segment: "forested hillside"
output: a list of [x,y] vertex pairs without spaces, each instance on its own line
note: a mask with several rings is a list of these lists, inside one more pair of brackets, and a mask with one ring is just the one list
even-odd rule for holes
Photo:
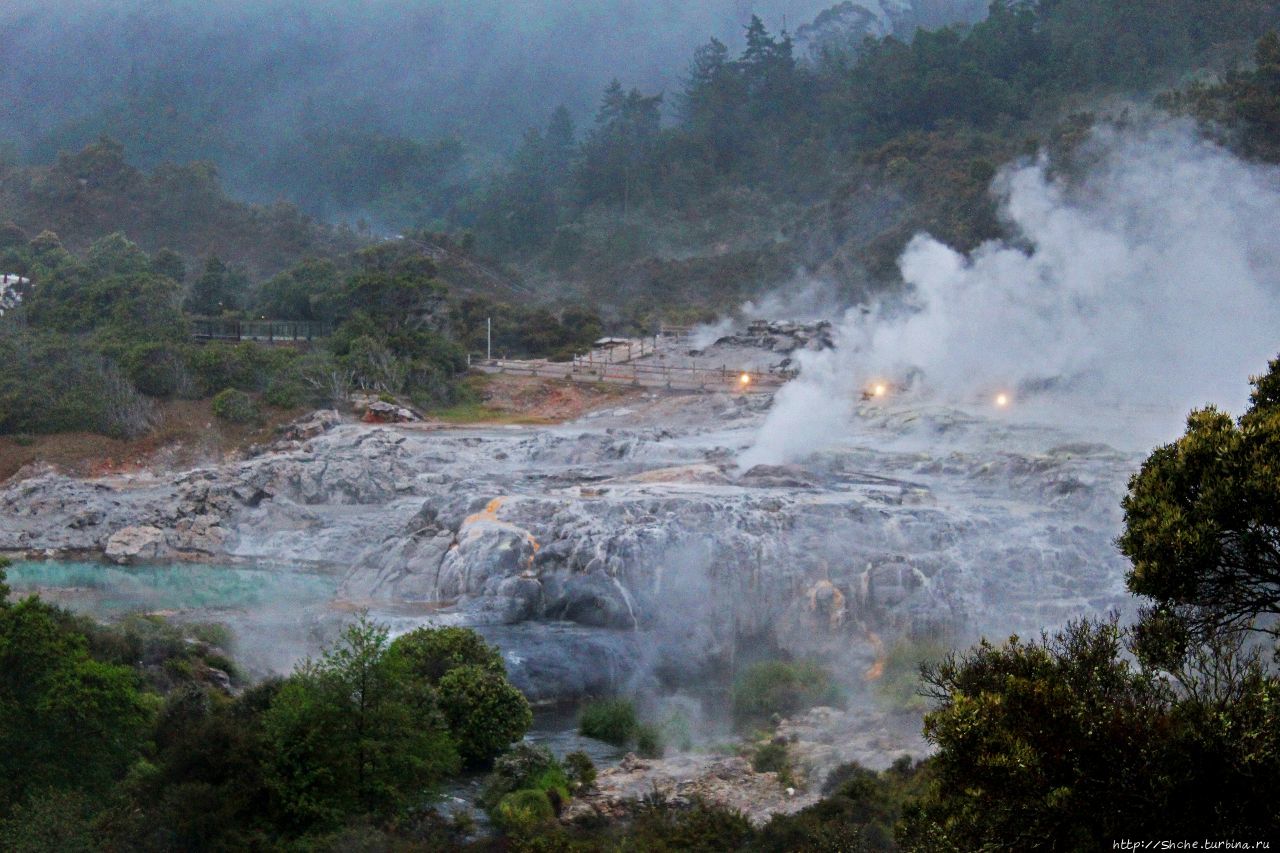
[[[194,257],[216,254],[263,279],[307,255],[335,257],[364,235],[423,229],[443,233],[512,268],[546,301],[584,297],[636,322],[682,306],[721,307],[803,272],[820,274],[850,294],[895,281],[897,254],[910,235],[922,229],[963,250],[1000,231],[988,188],[998,166],[1017,156],[1076,142],[1115,98],[1143,100],[1246,61],[1256,40],[1280,22],[1280,5],[1270,0],[1132,0],[997,0],[981,22],[914,31],[909,27],[973,15],[965,4],[916,4],[914,12],[883,20],[852,3],[837,4],[787,33],[753,18],[737,42],[711,39],[669,71],[680,84],[661,90],[643,88],[645,76],[621,63],[588,121],[573,117],[593,94],[576,90],[572,109],[546,102],[540,124],[521,133],[509,127],[503,140],[392,127],[384,94],[374,112],[314,98],[295,104],[299,129],[270,166],[254,171],[252,191],[297,204],[247,209],[220,196],[214,165],[159,165],[148,175],[126,165],[205,156],[226,161],[236,148],[209,144],[209,133],[247,132],[230,118],[213,127],[175,124],[164,115],[208,116],[183,87],[134,104],[129,126],[107,117],[85,118],[62,145],[95,130],[127,138],[125,149],[103,141],[44,168],[5,167],[0,194],[9,217],[33,234],[48,228],[77,248],[120,227],[149,251],[167,246]],[[17,137],[10,149],[48,157],[52,136],[41,144]],[[309,222],[299,211],[350,226],[332,231]],[[229,73],[219,84],[229,92],[244,81]]]
[[[873,38],[855,6],[840,4],[799,29],[806,45],[752,17],[739,51],[713,38],[690,57],[678,91],[644,92],[615,81],[606,88],[591,126],[576,127],[570,109],[548,106],[546,125],[526,131],[506,166],[444,178],[459,143],[363,135],[351,125],[324,152],[305,147],[263,187],[288,193],[292,168],[381,218],[329,226],[290,202],[260,208],[228,198],[211,162],[136,168],[127,149],[106,138],[48,164],[0,163],[1,272],[30,278],[26,302],[0,320],[2,431],[86,429],[130,435],[146,428],[147,398],[204,397],[230,390],[267,396],[283,405],[324,400],[338,382],[437,405],[455,401],[466,351],[480,351],[484,318],[495,317],[496,346],[506,353],[566,358],[604,329],[650,333],[662,319],[701,318],[801,277],[822,279],[849,300],[896,286],[901,248],[920,230],[964,250],[1003,233],[990,187],[1001,163],[1047,151],[1061,170],[1099,117],[1122,122],[1131,104],[1155,103],[1174,114],[1188,114],[1247,156],[1275,160],[1280,111],[1280,48],[1269,30],[1280,23],[1276,0],[1132,0],[997,0],[980,23]],[[267,318],[333,323],[338,331],[322,351],[302,359],[241,349],[253,369],[208,371],[219,350],[191,349],[191,318]]]

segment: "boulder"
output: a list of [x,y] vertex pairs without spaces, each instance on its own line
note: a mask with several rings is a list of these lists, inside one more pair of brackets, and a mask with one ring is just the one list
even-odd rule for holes
[[281,430],[283,440],[292,441],[307,441],[324,433],[341,422],[341,417],[336,410],[318,410],[296,420],[285,426]]
[[419,420],[417,416],[407,408],[379,400],[369,404],[365,410],[362,420],[367,423],[395,423],[410,422]]
[[122,528],[111,535],[106,542],[104,553],[107,558],[121,564],[158,559],[166,545],[165,535],[159,528],[149,525],[140,525]]

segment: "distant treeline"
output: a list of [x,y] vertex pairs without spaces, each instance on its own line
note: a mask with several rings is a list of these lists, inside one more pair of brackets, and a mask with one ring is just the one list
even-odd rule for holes
[[[1108,94],[1147,96],[1178,88],[1199,71],[1225,71],[1246,60],[1258,39],[1280,23],[1280,2],[1263,0],[997,0],[979,23],[916,31],[913,37],[860,38],[869,24],[850,3],[837,5],[808,26],[803,56],[787,32],[770,32],[757,17],[746,30],[741,52],[713,39],[691,56],[678,91],[644,92],[614,82],[602,95],[593,124],[576,128],[569,109],[548,107],[547,121],[506,146],[515,151],[505,163],[458,137],[421,138],[393,130],[370,112],[319,101],[298,104],[301,130],[274,166],[255,179],[256,192],[290,199],[299,206],[243,207],[222,197],[212,165],[161,166],[148,176],[124,164],[136,152],[103,142],[45,168],[0,167],[0,196],[11,218],[33,234],[49,227],[75,248],[122,227],[148,251],[170,246],[192,258],[217,254],[262,280],[306,256],[338,258],[371,234],[424,229],[448,233],[524,280],[542,299],[585,298],[610,311],[644,314],[692,307],[717,308],[804,271],[822,274],[854,290],[896,281],[896,256],[912,234],[923,229],[964,250],[1001,233],[989,183],[1000,163],[1041,148],[1070,148],[1097,118],[1087,110]],[[178,90],[137,102],[127,125],[130,139],[168,139],[173,151],[200,151],[204,125],[175,123],[170,112],[203,115]],[[1247,109],[1219,108],[1211,118],[1249,126],[1242,151],[1265,158],[1273,106],[1255,97]],[[1209,118],[1212,83],[1175,104]],[[314,223],[299,211],[350,222],[337,230]],[[1242,98],[1237,75],[1222,98]],[[234,75],[219,83],[229,91],[244,82]]]
[[[129,438],[149,430],[154,400],[213,398],[215,414],[248,424],[260,419],[259,402],[285,411],[307,405],[344,405],[351,390],[406,397],[425,409],[456,403],[468,392],[458,381],[467,368],[467,352],[483,352],[490,319],[499,353],[566,358],[589,347],[602,331],[599,318],[579,308],[559,312],[500,303],[451,290],[416,239],[380,243],[334,261],[311,257],[260,283],[213,255],[190,274],[183,256],[168,248],[149,254],[117,232],[96,240],[82,255],[70,251],[48,230],[30,239],[14,224],[0,228],[0,266],[24,277],[19,304],[0,318],[0,435],[84,430]],[[335,328],[334,333],[307,350],[192,340],[193,317],[235,319],[243,317],[321,321]]]

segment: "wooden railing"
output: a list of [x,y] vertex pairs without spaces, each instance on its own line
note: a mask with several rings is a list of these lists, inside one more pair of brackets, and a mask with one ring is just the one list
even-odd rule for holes
[[192,321],[193,338],[198,341],[228,341],[233,342],[252,341],[269,344],[292,345],[303,344],[332,335],[332,324],[312,321],[246,320],[199,319]]
[[474,360],[471,365],[485,372],[551,378],[687,390],[737,390],[746,392],[773,391],[795,376],[795,371],[777,370],[772,371],[736,370],[725,365],[718,367],[679,367],[630,361],[624,362],[591,362],[581,359],[570,362],[552,362],[540,360],[495,360]]

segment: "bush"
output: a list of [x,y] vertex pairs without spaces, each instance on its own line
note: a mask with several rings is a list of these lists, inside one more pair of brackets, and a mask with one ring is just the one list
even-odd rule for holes
[[749,820],[738,811],[696,800],[686,808],[678,808],[658,797],[649,797],[637,816],[630,839],[638,850],[685,851],[727,851],[744,849],[752,838],[753,831]]
[[782,772],[789,769],[789,758],[786,743],[778,741],[772,741],[757,748],[752,759],[752,767],[754,771],[759,773],[768,772]]
[[885,658],[883,673],[876,685],[876,692],[882,701],[893,710],[925,711],[929,705],[920,691],[923,686],[920,677],[921,664],[933,664],[945,658],[952,651],[947,645],[934,640],[915,640],[904,638],[894,644]]
[[264,395],[264,399],[267,404],[276,408],[285,409],[292,409],[297,408],[305,404],[311,396],[306,388],[298,382],[276,378],[268,387]]
[[593,762],[585,752],[575,751],[566,755],[564,759],[571,790],[574,793],[592,788],[597,778],[597,772]]
[[503,675],[472,664],[451,669],[439,680],[438,687],[439,703],[458,746],[459,753],[467,764],[474,765],[486,763],[524,735],[532,722],[532,713],[528,702],[522,693],[508,682]]
[[580,734],[618,746],[626,746],[637,733],[639,724],[634,707],[629,701],[622,699],[613,699],[589,703],[583,709],[579,723]]
[[530,789],[520,789],[504,796],[493,811],[492,817],[497,825],[507,833],[515,835],[525,835],[554,820],[556,815],[555,810],[545,791]]
[[221,419],[234,423],[243,424],[249,424],[258,422],[261,416],[257,405],[248,394],[231,388],[227,388],[215,395],[212,401],[212,408],[214,415]]
[[506,672],[499,650],[485,642],[481,636],[470,629],[455,627],[420,628],[399,637],[391,643],[391,653],[398,656],[413,674],[435,686],[451,669],[470,665],[505,676]]
[[661,758],[665,752],[665,747],[659,730],[651,725],[643,724],[636,727],[636,748],[639,755],[646,758]]
[[536,789],[544,791],[554,791],[556,796],[562,800],[568,797],[569,781],[562,767],[549,750],[542,746],[521,742],[495,761],[493,770],[487,778],[478,802],[486,809],[492,811],[506,795],[521,789]]
[[733,689],[732,701],[734,718],[741,724],[767,720],[776,715],[788,715],[816,705],[833,703],[839,700],[839,694],[828,671],[816,663],[804,661],[794,662],[768,661],[752,665],[737,680]]

